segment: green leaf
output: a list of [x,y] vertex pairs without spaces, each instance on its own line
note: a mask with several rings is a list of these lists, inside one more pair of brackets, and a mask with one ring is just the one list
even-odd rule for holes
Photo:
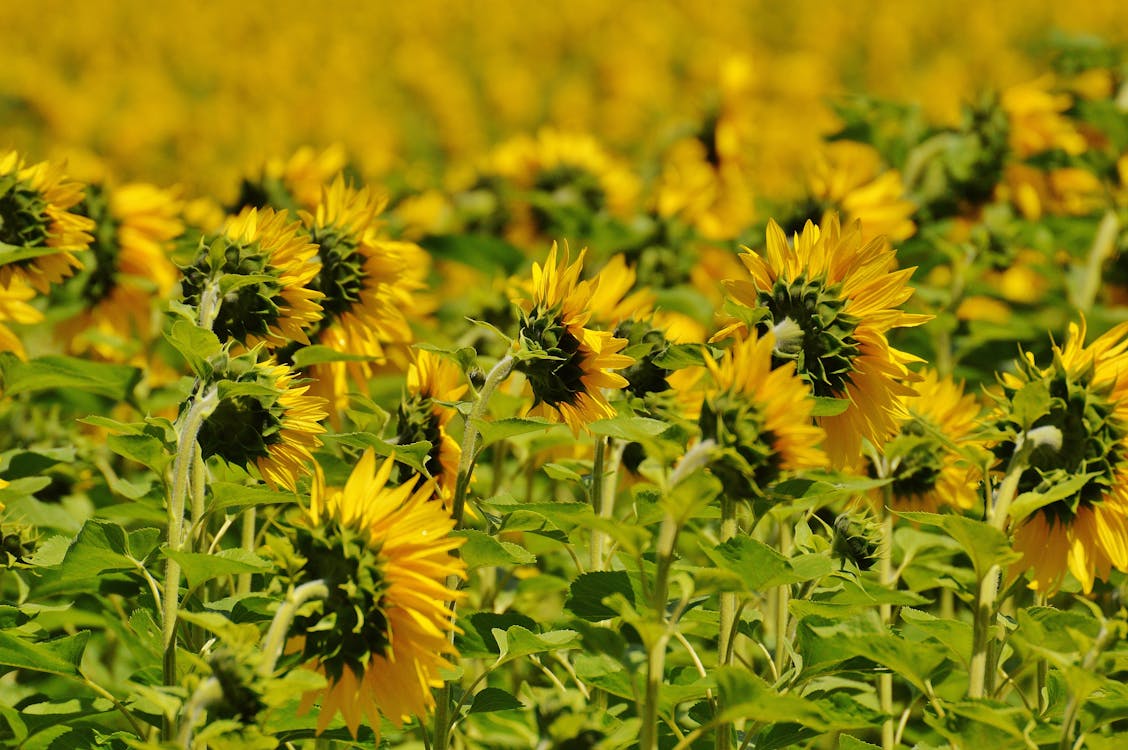
[[967,666],[970,660],[972,649],[972,628],[968,623],[947,619],[942,619],[923,611],[906,607],[901,610],[900,615],[902,623],[901,631],[908,638],[914,640],[934,639],[945,646],[949,654]]
[[173,458],[166,452],[164,444],[158,439],[150,435],[139,435],[128,434],[107,436],[106,445],[117,454],[123,457],[136,462],[153,470],[158,476],[162,476],[165,469]]
[[0,632],[0,665],[11,667],[22,670],[48,673],[74,677],[79,675],[78,669],[85,647],[90,636],[90,631],[82,631],[73,635],[49,641],[35,642],[28,641],[5,632]]
[[880,746],[871,744],[848,735],[839,735],[838,750],[880,750]]
[[762,590],[770,581],[785,574],[790,568],[787,558],[765,544],[746,536],[737,536],[711,549],[705,547],[704,552],[718,567],[736,573],[741,583],[740,591],[752,593]]
[[225,549],[215,554],[197,553],[164,549],[164,555],[180,563],[190,588],[194,589],[204,582],[222,576],[246,573],[264,573],[274,568],[269,561],[240,548]]
[[492,687],[487,687],[476,693],[468,713],[481,713],[519,709],[525,707],[516,697],[504,690]]
[[1041,492],[1028,491],[1016,496],[1008,510],[1008,515],[1016,523],[1024,519],[1036,510],[1049,504],[1076,495],[1097,473],[1093,472],[1084,474],[1073,475],[1062,481],[1054,483],[1049,489]]
[[505,241],[491,235],[479,234],[458,234],[426,237],[420,241],[420,245],[429,251],[433,257],[456,261],[480,270],[488,268],[503,271],[508,274],[516,271],[525,261],[525,254],[516,247]]
[[497,442],[524,434],[536,432],[545,432],[550,429],[564,427],[559,424],[550,422],[543,418],[519,418],[515,417],[492,421],[477,418],[474,422],[479,431],[480,439],[480,448],[484,448]]
[[4,265],[60,253],[66,252],[66,248],[55,247],[40,245],[35,246],[15,245],[0,242],[0,265]]
[[336,441],[342,444],[362,449],[372,448],[377,455],[388,457],[394,455],[395,460],[408,466],[418,473],[424,476],[430,476],[425,465],[432,447],[430,442],[422,441],[409,444],[396,444],[390,443],[369,432],[353,432],[326,435],[322,438],[327,441]]
[[521,626],[512,626],[503,632],[497,628],[493,632],[501,651],[501,662],[507,662],[524,656],[579,647],[581,640],[580,634],[572,630],[557,630],[536,634]]
[[481,531],[470,529],[451,531],[451,536],[459,536],[468,540],[459,550],[469,569],[496,566],[527,565],[536,563],[536,556],[520,546],[509,542],[503,542]]
[[210,361],[221,353],[222,345],[215,333],[208,329],[203,328],[187,320],[181,319],[174,322],[169,332],[165,333],[165,338],[184,359],[195,374],[203,378],[209,377],[213,371]]
[[1,352],[0,357],[0,376],[3,380],[3,391],[6,396],[59,389],[76,390],[104,396],[117,401],[127,401],[140,377],[140,370],[128,366],[94,362],[77,358],[53,355],[36,358],[25,362],[9,352]]
[[159,536],[159,531],[153,527],[130,532],[115,524],[97,520],[87,520],[62,559],[60,574],[64,576],[70,575],[79,578],[87,578],[108,572],[135,570],[155,549]]
[[670,427],[666,422],[654,419],[624,415],[591,423],[588,427],[593,434],[610,437],[629,442],[640,442],[658,435]]
[[310,345],[298,349],[293,356],[293,367],[298,368],[303,368],[318,364],[343,361],[372,361],[374,357],[367,355],[361,355],[345,353],[336,350],[331,347],[322,345]]
[[570,585],[570,594],[566,606],[575,616],[592,621],[600,621],[618,616],[619,612],[604,604],[604,599],[615,594],[623,595],[632,605],[636,599],[629,575],[626,571],[597,571],[579,575]]
[[721,717],[726,720],[747,719],[774,724],[786,722],[794,722],[821,732],[829,728],[827,718],[817,703],[797,695],[779,694],[766,682],[747,670],[730,667],[722,667],[716,670],[716,680],[722,703],[725,707]]
[[55,465],[62,463],[72,463],[75,458],[75,448],[71,446],[56,448],[34,448],[9,450],[0,455],[0,469],[5,479],[10,480],[38,475]]
[[813,397],[814,403],[811,413],[811,417],[829,417],[836,416],[845,412],[850,406],[852,402],[848,399],[844,399],[831,397]]
[[224,482],[214,482],[208,485],[212,495],[212,499],[208,506],[209,511],[216,512],[274,504],[291,503],[295,500],[293,493],[271,490],[260,485],[253,486]]
[[1051,397],[1048,382],[1039,379],[1030,381],[1022,386],[1015,394],[1012,400],[1013,418],[1025,430],[1029,430],[1038,419],[1050,411]]
[[1005,565],[1019,558],[1010,546],[1006,535],[1000,530],[986,523],[962,516],[921,512],[907,512],[897,512],[902,517],[919,524],[939,527],[946,531],[964,550],[970,557],[978,579],[982,579],[993,565]]

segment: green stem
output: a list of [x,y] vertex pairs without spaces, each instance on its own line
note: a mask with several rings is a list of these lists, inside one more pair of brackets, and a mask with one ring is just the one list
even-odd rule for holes
[[219,702],[223,699],[223,690],[219,681],[213,676],[209,676],[200,683],[184,706],[182,711],[183,719],[180,724],[180,730],[177,739],[177,743],[182,750],[190,750],[195,725],[204,711],[210,706]]
[[[593,512],[597,518],[604,518],[605,511],[604,484],[605,461],[608,444],[608,438],[599,435],[596,440],[591,483],[591,500]],[[600,571],[603,567],[603,549],[606,535],[600,528],[592,527],[590,537],[590,552],[589,571]]]
[[667,619],[666,608],[668,600],[669,575],[680,526],[672,515],[667,514],[660,528],[656,551],[656,569],[652,604],[660,634],[648,647],[648,652],[645,695],[639,714],[642,720],[639,750],[658,750],[658,707],[660,688],[664,678],[664,668],[666,649],[670,636],[670,624]]
[[[1094,673],[1101,654],[1115,643],[1119,635],[1117,628],[1109,626],[1108,622],[1104,621],[1095,640],[1082,661],[1081,670],[1086,673]],[[1065,709],[1062,726],[1062,732],[1059,744],[1059,750],[1068,750],[1074,745],[1073,732],[1078,713],[1087,695],[1082,695],[1072,692]]]
[[[169,550],[180,551],[184,546],[184,518],[185,504],[192,464],[197,452],[197,437],[204,420],[213,412],[218,402],[217,389],[213,386],[197,394],[189,406],[179,427],[177,449],[173,464],[172,487],[167,508],[168,516],[168,535],[167,546]],[[167,557],[165,572],[162,619],[163,671],[164,685],[176,686],[176,632],[178,619],[180,566],[172,557]],[[162,739],[171,740],[176,733],[175,720],[166,716],[162,729]]]
[[1091,309],[1101,285],[1104,265],[1115,251],[1119,228],[1119,220],[1115,211],[1110,209],[1104,215],[1097,229],[1089,254],[1081,288],[1078,293],[1077,305],[1081,312],[1086,313]]
[[283,652],[288,632],[294,617],[302,605],[313,599],[323,599],[328,597],[330,592],[324,581],[319,579],[307,582],[291,590],[273,617],[271,625],[263,641],[262,652],[264,656],[258,667],[259,675],[270,676]]
[[[255,548],[256,534],[256,508],[252,505],[242,512],[241,539],[241,548],[248,552],[253,553]],[[242,594],[250,594],[252,586],[252,573],[241,573],[237,579],[237,593]]]
[[[879,571],[881,586],[894,590],[896,586],[892,562],[893,530],[893,515],[891,510],[892,496],[892,484],[887,484],[883,487],[884,505],[882,512],[882,537],[879,549],[880,555],[880,566]],[[882,725],[882,750],[892,750],[896,745],[896,729],[893,716],[893,674],[889,671],[883,671],[878,676],[879,707],[884,717]],[[883,629],[888,630],[892,627],[892,605],[880,604],[879,611]]]
[[[728,666],[732,664],[734,656],[734,644],[736,633],[737,597],[735,591],[725,591],[720,593],[718,655],[718,666]],[[726,494],[720,496],[721,516],[719,539],[722,544],[734,538],[738,533],[737,512],[737,501]],[[716,750],[729,750],[731,746],[731,725],[725,721],[717,725],[714,736]],[[715,713],[720,714],[724,707],[719,697],[715,702]]]
[[[790,584],[783,584],[777,590],[775,660],[778,674],[783,674],[789,660],[787,635],[789,622],[789,604],[791,592]],[[785,517],[779,521],[779,551],[785,557],[790,558],[792,543],[792,529],[789,518]]]

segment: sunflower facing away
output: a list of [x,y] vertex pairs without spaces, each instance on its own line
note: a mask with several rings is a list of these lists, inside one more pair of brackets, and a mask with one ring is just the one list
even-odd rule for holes
[[818,447],[824,436],[823,430],[811,420],[813,404],[808,385],[796,376],[794,362],[787,362],[773,369],[774,335],[769,332],[762,336],[738,341],[717,361],[706,355],[705,364],[712,376],[712,386],[707,388],[700,410],[699,423],[703,439],[712,439],[717,445],[710,468],[724,484],[726,491],[735,497],[749,499],[759,495],[780,477],[781,472],[824,466],[827,457]]
[[87,188],[86,197],[77,209],[95,222],[94,236],[80,293],[86,307],[80,314],[60,325],[59,334],[74,354],[90,350],[107,359],[120,358],[129,348],[150,343],[160,326],[154,320],[154,300],[165,300],[178,279],[178,271],[168,255],[168,242],[183,232],[183,225],[178,216],[181,205],[170,192],[151,185],[136,183],[114,188],[92,185]]
[[381,234],[378,216],[384,205],[383,198],[373,195],[368,189],[354,190],[339,177],[323,193],[321,202],[314,213],[301,212],[302,220],[317,251],[320,267],[309,286],[324,296],[321,302],[323,317],[311,336],[316,344],[323,345],[343,354],[362,356],[368,360],[323,363],[312,367],[315,393],[328,399],[335,415],[347,406],[350,379],[354,387],[364,388],[372,373],[372,363],[384,364],[390,347],[406,347],[413,339],[406,315],[417,307],[413,294],[421,285],[410,271],[413,244],[389,240]]
[[591,300],[599,281],[583,282],[579,281],[585,250],[573,264],[569,260],[567,250],[563,259],[557,263],[557,247],[554,242],[544,266],[533,264],[532,300],[522,301],[519,340],[523,350],[542,356],[521,359],[516,366],[527,376],[534,395],[534,405],[529,414],[567,423],[576,436],[585,424],[616,415],[601,389],[621,389],[628,384],[625,378],[611,371],[633,365],[633,358],[619,353],[628,343],[625,339],[615,338],[612,333],[585,328],[591,314]]
[[319,703],[318,732],[324,731],[339,712],[354,737],[363,718],[378,736],[382,716],[399,726],[412,717],[423,717],[435,706],[431,690],[442,685],[439,670],[453,668],[449,658],[457,656],[448,636],[454,628],[447,603],[462,596],[446,584],[452,577],[465,578],[465,562],[451,554],[465,540],[448,535],[455,523],[439,502],[433,501],[434,480],[416,486],[415,478],[395,487],[386,486],[393,470],[394,458],[385,459],[378,467],[373,451],[367,450],[357,464],[343,489],[326,488],[320,468],[316,468],[307,527],[300,530],[296,549],[306,560],[302,575],[307,580],[324,580],[330,593],[317,614],[295,618],[295,634],[301,657],[329,680],[326,688],[305,694],[302,711]]
[[196,259],[184,272],[182,292],[186,304],[198,306],[208,285],[232,276],[271,277],[224,290],[213,328],[221,340],[233,339],[249,347],[263,341],[272,348],[282,347],[293,341],[309,344],[307,331],[321,319],[322,311],[319,302],[323,295],[310,285],[321,268],[314,260],[317,250],[300,230],[300,222],[291,221],[287,212],[268,209],[249,209],[229,220],[217,236],[205,240]]
[[[766,255],[760,256],[749,251],[741,256],[753,279],[725,282],[734,300],[741,305],[768,311],[755,325],[758,330],[775,332],[773,362],[778,365],[790,360],[816,396],[846,400],[845,410],[836,415],[816,418],[827,434],[825,447],[833,466],[854,466],[859,459],[863,437],[878,445],[896,431],[907,414],[900,398],[916,394],[904,381],[911,376],[905,365],[919,359],[890,346],[886,334],[892,328],[923,324],[930,316],[906,314],[897,308],[913,294],[906,283],[915,268],[895,270],[895,253],[883,236],[863,243],[858,221],[841,230],[837,216],[830,214],[819,228],[809,222],[791,244],[774,220],[768,226]],[[745,326],[739,322],[718,333],[717,339]]]
[[418,350],[406,376],[406,394],[398,410],[397,440],[401,445],[427,440],[432,446],[426,464],[429,474],[437,480],[436,493],[445,501],[453,495],[461,453],[460,445],[447,432],[447,426],[456,411],[437,402],[457,402],[467,390],[462,371],[450,360],[428,350]]
[[204,421],[199,434],[199,443],[203,457],[218,456],[228,463],[246,468],[254,465],[271,489],[281,486],[295,492],[298,478],[309,471],[313,450],[322,445],[318,435],[326,431],[319,423],[326,417],[325,400],[307,395],[308,385],[294,385],[295,373],[288,367],[271,361],[257,362],[258,349],[216,365],[215,380],[220,383],[220,400],[214,412]]
[[[1071,324],[1064,347],[1054,346],[1053,364],[1041,370],[1029,355],[1020,365],[1019,374],[1003,376],[1005,396],[995,425],[1016,436],[1023,431],[1010,414],[1008,402],[1024,385],[1040,381],[1049,389],[1050,410],[1034,422],[1031,430],[1052,425],[1060,430],[1061,441],[1036,446],[1030,454],[1029,465],[1020,478],[1018,492],[1043,491],[1081,475],[1089,478],[1076,492],[1033,511],[1014,530],[1014,549],[1023,556],[1015,565],[1016,570],[1029,572],[1031,588],[1052,592],[1057,589],[1068,569],[1088,594],[1096,578],[1107,579],[1111,568],[1128,571],[1128,323],[1120,324],[1085,347],[1085,325]],[[1017,436],[994,447],[1000,470],[1005,469],[1017,443]]]
[[41,293],[46,293],[52,285],[72,275],[82,264],[74,253],[86,250],[92,239],[93,221],[70,210],[83,198],[83,185],[65,177],[59,164],[44,162],[25,167],[17,151],[0,155],[0,286],[9,287],[15,277],[24,280]]
[[23,344],[17,335],[5,323],[31,324],[39,322],[43,319],[43,315],[28,303],[35,297],[35,292],[23,279],[13,279],[7,287],[0,286],[0,351],[11,351],[21,358],[26,356]]
[[[937,512],[943,505],[964,510],[974,507],[977,501],[977,472],[954,450],[955,446],[967,447],[978,424],[980,407],[974,395],[965,395],[963,386],[947,378],[941,379],[933,369],[921,372],[922,380],[914,385],[919,395],[905,398],[904,404],[908,413],[897,434],[884,445],[882,458],[888,465],[888,476],[892,477],[892,508],[899,510]],[[884,502],[884,493],[878,489],[873,496],[876,502]]]

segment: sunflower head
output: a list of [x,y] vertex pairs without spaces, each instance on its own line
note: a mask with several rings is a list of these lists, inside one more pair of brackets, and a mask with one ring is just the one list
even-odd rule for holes
[[317,206],[323,188],[348,165],[347,155],[342,146],[334,145],[319,153],[307,146],[300,148],[288,159],[275,158],[266,162],[258,176],[244,178],[240,186],[239,194],[232,207],[232,212],[237,213],[248,208],[284,210],[312,210]]
[[395,460],[389,458],[378,465],[371,449],[361,457],[344,488],[327,488],[320,470],[316,470],[307,521],[296,528],[294,548],[303,560],[299,581],[323,580],[330,594],[312,614],[297,617],[293,623],[301,658],[328,678],[327,688],[307,694],[302,704],[307,708],[320,701],[319,732],[340,712],[354,737],[363,717],[378,735],[382,715],[399,725],[411,716],[424,716],[434,704],[431,689],[442,684],[438,671],[451,666],[446,657],[454,652],[447,635],[454,629],[446,603],[461,598],[446,582],[452,577],[465,577],[465,564],[451,554],[463,540],[448,536],[455,522],[433,498],[434,480],[416,486],[415,478],[395,487],[388,486]]
[[519,334],[520,353],[517,368],[526,375],[533,391],[535,402],[530,414],[566,421],[576,435],[585,423],[614,416],[614,412],[601,389],[620,389],[627,385],[626,379],[610,371],[631,365],[635,360],[619,353],[627,344],[626,339],[616,338],[609,332],[593,330],[585,327],[590,315],[590,304],[597,282],[580,282],[584,251],[574,263],[566,256],[557,264],[557,248],[554,242],[544,267],[533,264],[532,300],[522,304]]
[[903,381],[913,378],[905,365],[918,359],[891,347],[886,336],[891,328],[923,324],[930,316],[904,314],[898,307],[913,294],[906,282],[914,269],[895,270],[895,254],[884,237],[863,242],[858,221],[841,229],[836,216],[831,213],[820,227],[810,223],[790,242],[776,223],[769,222],[765,255],[749,253],[741,256],[753,279],[726,282],[735,303],[760,311],[754,322],[733,324],[717,335],[717,339],[751,324],[763,335],[773,333],[773,363],[777,366],[790,361],[815,396],[845,400],[846,409],[838,415],[818,418],[827,433],[827,451],[836,466],[852,465],[859,459],[863,437],[878,445],[895,432],[905,414],[901,397],[916,395]]
[[738,341],[717,361],[706,355],[706,365],[713,377],[713,386],[705,393],[698,422],[703,440],[711,440],[717,445],[709,467],[721,480],[730,496],[745,499],[756,499],[786,471],[825,466],[825,456],[818,446],[824,433],[811,419],[812,402],[807,386],[796,375],[792,364],[772,369],[773,336],[769,335]]
[[26,166],[16,151],[0,155],[0,286],[9,287],[13,278],[25,280],[41,293],[46,293],[52,285],[70,276],[82,265],[74,253],[86,250],[92,240],[93,220],[72,210],[83,198],[83,185],[66,178],[59,165],[47,162]]
[[1110,568],[1128,569],[1128,488],[1128,376],[1128,324],[1122,324],[1085,346],[1085,327],[1072,324],[1064,347],[1055,346],[1053,361],[1048,367],[1039,368],[1030,356],[1024,358],[1017,373],[1003,376],[1003,392],[993,419],[996,434],[1004,436],[991,448],[997,459],[996,469],[1004,472],[1016,454],[1022,452],[1024,469],[1018,482],[1018,493],[1044,494],[1070,486],[1068,494],[1039,507],[1022,520],[1015,533],[1015,549],[1024,554],[1017,567],[1030,570],[1033,588],[1056,589],[1067,567],[1089,592],[1095,576],[1107,579]]
[[[976,470],[955,450],[959,447],[965,450],[977,442],[971,438],[978,424],[979,406],[974,396],[964,394],[962,385],[939,377],[935,371],[929,370],[922,374],[922,380],[916,385],[919,395],[905,399],[907,414],[898,431],[881,449],[880,455],[869,456],[869,473],[891,478],[891,500],[895,509],[936,512],[943,506],[967,510],[976,504]],[[884,493],[876,491],[873,496],[875,501],[884,502]]]
[[[459,444],[447,432],[446,428],[454,411],[438,402],[457,402],[467,390],[462,371],[451,361],[427,350],[418,350],[407,374],[407,391],[398,408],[397,440],[401,445],[425,440],[432,445],[426,464],[429,475],[438,479],[437,492],[446,500],[454,491],[461,451]],[[406,481],[410,475],[407,467],[401,466],[400,479]]]
[[200,306],[209,288],[218,287],[220,298],[213,328],[221,340],[235,340],[249,347],[261,341],[273,348],[285,346],[293,341],[309,344],[307,330],[320,320],[322,313],[319,301],[324,295],[310,286],[320,267],[314,260],[317,250],[299,231],[300,222],[291,221],[287,212],[277,212],[269,209],[250,209],[231,219],[219,234],[202,242],[197,258],[184,271],[182,294],[186,304]]
[[294,373],[287,366],[258,360],[258,349],[236,357],[224,357],[214,365],[214,378],[218,388],[219,399],[214,411],[201,426],[198,439],[203,457],[217,456],[228,463],[244,467],[256,466],[263,479],[272,487],[280,485],[294,492],[299,476],[308,472],[313,450],[321,444],[318,435],[325,430],[319,423],[326,415],[324,400],[306,395],[308,387],[294,384]]

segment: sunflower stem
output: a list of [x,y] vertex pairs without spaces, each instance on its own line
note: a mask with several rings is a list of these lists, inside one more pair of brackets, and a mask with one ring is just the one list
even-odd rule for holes
[[[1047,687],[1048,683],[1048,661],[1043,657],[1038,657],[1036,663],[1036,703],[1039,716],[1045,715],[1049,705],[1049,699]],[[1048,598],[1044,590],[1040,590],[1035,593],[1035,606],[1044,608],[1047,604]]]
[[[729,666],[733,663],[737,605],[736,591],[725,591],[720,593],[718,656],[718,666]],[[720,498],[721,512],[720,543],[724,544],[734,538],[738,533],[737,512],[737,501],[724,492]],[[715,746],[717,750],[728,750],[731,746],[731,725],[725,721],[717,725],[715,733]],[[716,713],[720,714],[724,709],[719,697],[716,702]]]
[[[1081,671],[1088,673],[1094,672],[1101,654],[1114,645],[1120,636],[1119,628],[1109,626],[1109,622],[1104,620],[1096,638],[1088,651],[1085,655],[1080,666]],[[1073,732],[1079,710],[1087,695],[1082,695],[1072,691],[1064,712],[1059,750],[1068,750],[1074,746]]]
[[1092,307],[1102,283],[1102,273],[1105,263],[1115,251],[1120,225],[1116,212],[1110,209],[1104,215],[1097,229],[1089,254],[1081,288],[1078,293],[1077,306],[1082,313],[1087,313]]
[[[894,517],[891,508],[893,493],[891,482],[883,485],[882,537],[879,549],[879,573],[881,585],[891,590],[897,588],[892,561],[892,544]],[[884,717],[882,725],[882,750],[892,750],[896,745],[896,728],[893,716],[893,675],[891,671],[882,671],[878,676],[879,707]],[[887,603],[879,605],[879,613],[883,628],[888,631],[892,626],[892,605]]]
[[[777,671],[782,676],[789,660],[787,636],[789,621],[789,606],[791,590],[789,584],[783,584],[777,590],[775,659]],[[792,543],[792,529],[789,518],[785,517],[779,520],[779,551],[785,558],[790,558]],[[729,659],[727,663],[731,663],[732,644],[729,643]]]
[[291,590],[282,604],[276,612],[263,642],[262,651],[264,658],[259,664],[258,673],[265,677],[270,676],[283,652],[288,632],[297,611],[308,601],[327,598],[330,592],[325,582],[319,579],[307,582]]
[[656,551],[656,569],[652,603],[659,635],[648,645],[648,652],[645,696],[639,713],[642,720],[639,750],[658,750],[658,707],[660,688],[663,681],[666,647],[670,638],[670,625],[667,619],[666,607],[669,588],[669,574],[679,531],[679,521],[668,512],[660,527]]
[[[256,508],[252,506],[242,512],[241,539],[241,548],[249,553],[254,553],[256,534]],[[238,575],[237,584],[237,592],[241,594],[247,594],[251,592],[252,582],[252,573],[243,573]]]
[[[167,507],[168,519],[168,533],[167,548],[171,551],[180,551],[184,545],[184,515],[186,498],[193,461],[197,453],[197,437],[204,420],[213,412],[218,403],[218,392],[216,386],[209,386],[193,398],[183,416],[178,431],[177,451],[174,459],[171,491]],[[167,687],[176,685],[176,635],[179,601],[180,564],[170,556],[166,562],[162,616],[163,672],[164,683]],[[162,727],[162,738],[167,741],[176,735],[175,718],[166,717]]]
[[[998,564],[991,566],[978,584],[973,623],[973,650],[969,670],[968,697],[972,699],[983,698],[987,694],[990,644],[989,632],[996,617],[996,607],[1002,569]],[[988,501],[988,524],[1001,531],[1005,531],[1009,518],[1009,507],[1017,493],[1019,481],[1026,468],[1031,441],[1025,441],[1022,447],[1018,448],[1012,458],[1006,475],[1000,484],[994,504]]]
[[181,713],[183,718],[177,740],[177,745],[184,750],[190,750],[195,725],[204,711],[210,706],[217,703],[223,699],[223,689],[218,680],[213,676],[209,676],[200,683],[184,706]]

